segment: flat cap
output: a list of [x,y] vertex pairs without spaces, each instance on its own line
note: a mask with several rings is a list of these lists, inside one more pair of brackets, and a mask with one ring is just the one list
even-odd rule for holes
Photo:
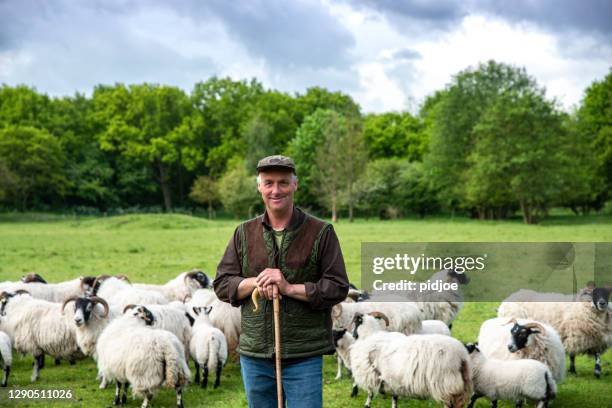
[[263,158],[259,161],[257,167],[257,173],[263,170],[274,168],[286,169],[292,171],[295,175],[296,170],[294,161],[290,158],[285,156],[279,155],[274,155]]

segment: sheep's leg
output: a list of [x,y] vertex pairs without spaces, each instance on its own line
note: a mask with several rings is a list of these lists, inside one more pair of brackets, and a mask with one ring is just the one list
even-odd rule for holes
[[61,359],[59,358],[55,358],[54,362],[56,366],[57,366],[61,364]]
[[71,359],[70,358],[69,363],[71,366],[76,364],[76,361],[73,359]]
[[476,394],[472,395],[470,402],[467,408],[473,408],[474,405],[477,399],[478,399],[483,396],[479,394]]
[[146,393],[144,399],[143,404],[142,402],[141,408],[147,408],[152,397],[153,396],[149,393]]
[[33,371],[31,377],[31,381],[34,382],[39,378],[39,373],[42,363],[44,366],[44,353],[43,355],[34,357],[34,364]]
[[223,368],[221,360],[219,359],[217,363],[216,372],[216,377],[215,381],[214,388],[218,388],[220,384],[221,375],[222,369]]
[[177,408],[184,408],[182,394],[182,386],[178,385],[175,387],[176,393]]
[[348,377],[349,376],[351,379],[352,377],[352,370],[351,372],[350,368],[346,367],[346,372]]
[[392,408],[397,408],[398,398],[396,395],[393,395],[392,398]]
[[601,376],[601,355],[600,353],[596,353],[595,356],[595,366],[594,373],[596,378],[600,378]]
[[40,357],[39,365],[39,369],[43,369],[45,366],[45,360],[44,356],[45,358],[44,352]]
[[545,398],[545,400],[539,401],[536,407],[537,408],[548,408],[548,402]]
[[201,387],[203,388],[207,388],[208,378],[208,367],[207,362],[204,362],[203,366],[202,367],[202,380]]
[[352,385],[351,398],[356,397],[358,394],[358,387],[354,382]]
[[115,394],[114,398],[113,405],[120,405],[121,401],[120,400],[120,395],[122,383],[121,383],[118,381],[117,380]]
[[103,389],[107,388],[108,384],[107,380],[103,375],[100,383],[99,388],[99,389]]
[[4,369],[3,370],[4,374],[3,379],[1,386],[2,387],[7,387],[8,379],[10,372],[11,367],[9,365],[5,365]]
[[515,408],[521,408],[523,406],[523,402],[525,402],[521,399],[519,399],[515,401]]
[[128,383],[130,382],[125,382],[123,386],[123,391],[121,401],[122,404],[126,404],[127,402],[127,390],[130,384]]
[[498,401],[496,400],[492,400],[491,403],[491,408],[497,408],[498,404]]
[[342,364],[343,366],[342,360],[338,354],[337,356],[337,374],[335,378],[337,380],[341,379],[342,377]]
[[365,403],[364,408],[371,408],[371,404],[373,397],[373,393],[372,391],[368,391],[368,393],[367,398]]
[[570,362],[569,373],[574,374],[576,374],[575,361],[575,355],[571,354],[570,355]]
[[196,375],[195,376],[195,381],[194,379],[195,384],[199,384],[200,382],[200,367],[197,361],[195,360],[194,359],[195,371]]

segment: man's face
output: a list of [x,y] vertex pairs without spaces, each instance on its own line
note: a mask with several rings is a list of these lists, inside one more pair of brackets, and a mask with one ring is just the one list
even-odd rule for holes
[[267,170],[259,172],[260,180],[258,186],[258,190],[261,194],[266,208],[272,211],[283,211],[287,210],[293,206],[293,195],[297,188],[297,181],[293,177],[293,173],[289,171],[277,170]]

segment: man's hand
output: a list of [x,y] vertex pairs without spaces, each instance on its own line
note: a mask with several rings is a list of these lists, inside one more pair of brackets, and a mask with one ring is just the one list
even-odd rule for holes
[[291,286],[284,277],[280,269],[272,268],[265,268],[256,278],[257,288],[262,296],[269,300],[271,300],[279,295],[278,294],[286,295],[290,286]]

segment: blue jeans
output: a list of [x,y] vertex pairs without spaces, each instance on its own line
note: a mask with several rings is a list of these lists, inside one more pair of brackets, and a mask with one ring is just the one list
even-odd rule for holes
[[[291,363],[282,367],[283,400],[288,408],[322,408],[322,356],[315,356]],[[277,396],[274,364],[272,360],[249,357],[240,355],[241,372],[248,402],[249,408],[277,408]]]

